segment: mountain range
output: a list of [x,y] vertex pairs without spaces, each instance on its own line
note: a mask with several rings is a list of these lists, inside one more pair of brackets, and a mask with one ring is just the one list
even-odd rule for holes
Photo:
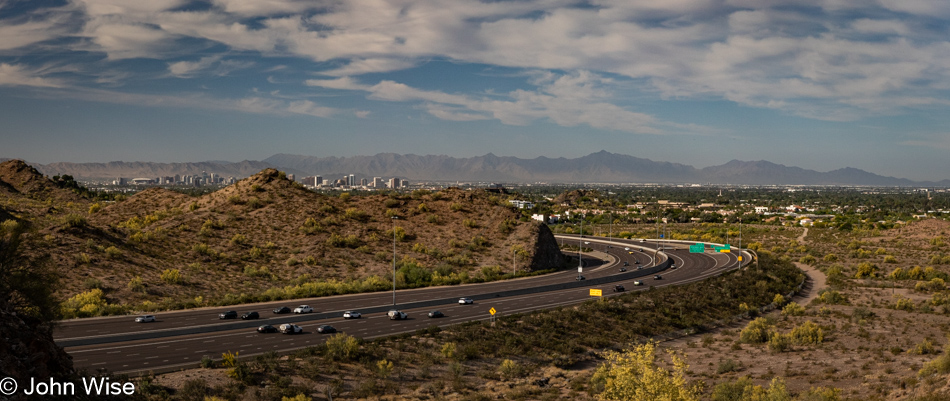
[[573,159],[540,157],[529,159],[496,156],[490,153],[483,156],[459,158],[442,155],[425,155],[382,153],[371,156],[325,157],[285,154],[276,154],[261,161],[177,163],[132,162],[32,164],[45,175],[68,174],[80,179],[104,179],[199,174],[205,172],[240,178],[250,176],[265,168],[276,168],[299,176],[321,175],[325,179],[336,179],[352,173],[358,178],[397,177],[414,181],[468,181],[518,183],[673,183],[764,185],[921,186],[950,186],[950,179],[934,182],[922,182],[878,175],[852,167],[823,172],[778,164],[767,161],[731,161],[722,165],[699,169],[685,164],[655,161],[643,158],[601,151]]

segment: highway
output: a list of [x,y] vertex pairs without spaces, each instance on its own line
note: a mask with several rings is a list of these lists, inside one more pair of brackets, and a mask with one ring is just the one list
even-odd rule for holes
[[[586,280],[576,282],[577,268],[547,275],[486,283],[402,290],[396,292],[397,308],[409,314],[408,320],[390,321],[385,312],[392,308],[392,292],[357,294],[226,307],[218,307],[156,313],[157,323],[134,323],[134,316],[123,316],[80,319],[61,322],[54,333],[55,340],[74,358],[75,367],[131,374],[168,371],[196,367],[204,355],[218,360],[223,352],[239,352],[243,358],[270,351],[284,352],[320,344],[328,337],[316,332],[316,326],[328,324],[345,333],[366,339],[409,332],[435,325],[444,326],[475,320],[489,320],[489,308],[495,308],[501,316],[579,303],[589,299],[590,288],[601,289],[608,297],[616,284],[623,284],[628,291],[644,290],[652,286],[681,284],[700,280],[737,267],[737,261],[734,253],[690,253],[684,249],[655,250],[656,244],[629,240],[609,240],[599,237],[584,237],[584,247],[593,249],[584,258]],[[278,325],[285,322],[293,322],[304,328],[304,333],[296,335],[258,334],[254,328],[264,324]],[[240,314],[252,310],[261,313],[262,320],[218,320],[218,312],[235,309]],[[316,313],[299,315],[274,315],[271,310],[280,306],[293,306],[307,304],[315,308]],[[341,313],[347,310],[363,312],[362,319],[343,320]],[[435,319],[427,318],[426,312],[440,309],[446,317]],[[461,305],[457,303],[459,297],[474,298],[475,304]],[[557,236],[558,240],[576,244],[577,237]],[[646,285],[637,287],[632,284],[637,279]],[[663,274],[661,280],[652,279],[655,273]],[[620,272],[625,261],[628,272]]]

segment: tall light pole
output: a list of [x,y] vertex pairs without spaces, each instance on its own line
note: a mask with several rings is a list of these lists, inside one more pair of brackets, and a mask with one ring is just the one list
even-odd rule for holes
[[396,239],[395,222],[398,218],[398,216],[392,216],[393,226],[393,305],[396,306]]
[[582,262],[583,235],[583,218],[581,218],[580,227],[579,249],[578,254],[579,259],[578,274],[578,278],[579,280],[581,274],[583,265]]

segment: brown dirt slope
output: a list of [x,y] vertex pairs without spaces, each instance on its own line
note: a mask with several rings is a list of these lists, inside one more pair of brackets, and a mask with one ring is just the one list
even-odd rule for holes
[[[328,196],[309,191],[272,169],[268,169],[219,191],[196,198],[160,189],[147,190],[85,216],[85,223],[71,225],[53,219],[42,232],[66,283],[60,294],[64,299],[91,288],[101,288],[110,302],[137,306],[144,302],[204,305],[230,299],[241,300],[240,294],[262,294],[265,290],[316,282],[356,282],[372,276],[386,277],[391,270],[394,225],[398,227],[397,257],[404,263],[414,263],[430,271],[468,281],[492,278],[511,269],[513,253],[517,253],[518,268],[523,271],[552,268],[560,265],[560,252],[548,227],[536,223],[519,221],[519,213],[496,195],[481,191],[445,190],[437,192],[417,191],[410,195],[393,193],[362,196]],[[163,270],[179,269],[180,281],[162,279]]]

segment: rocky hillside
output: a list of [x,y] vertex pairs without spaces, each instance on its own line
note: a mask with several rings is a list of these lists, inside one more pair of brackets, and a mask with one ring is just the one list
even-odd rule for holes
[[[450,189],[437,192],[417,191],[411,194],[343,195],[331,197],[312,192],[289,180],[278,170],[267,169],[214,193],[195,198],[163,189],[149,189],[114,204],[71,201],[62,206],[51,200],[47,215],[33,217],[45,241],[33,254],[49,251],[65,282],[59,296],[65,299],[87,291],[101,290],[105,302],[123,310],[208,305],[314,294],[315,288],[328,288],[327,293],[374,289],[391,280],[394,228],[399,272],[396,279],[402,287],[493,280],[512,270],[513,257],[522,272],[559,267],[561,255],[547,226],[519,220],[519,214],[501,197],[484,192]],[[0,193],[6,204],[24,202],[22,194]],[[109,305],[100,305],[84,314],[96,314],[110,309]]]

